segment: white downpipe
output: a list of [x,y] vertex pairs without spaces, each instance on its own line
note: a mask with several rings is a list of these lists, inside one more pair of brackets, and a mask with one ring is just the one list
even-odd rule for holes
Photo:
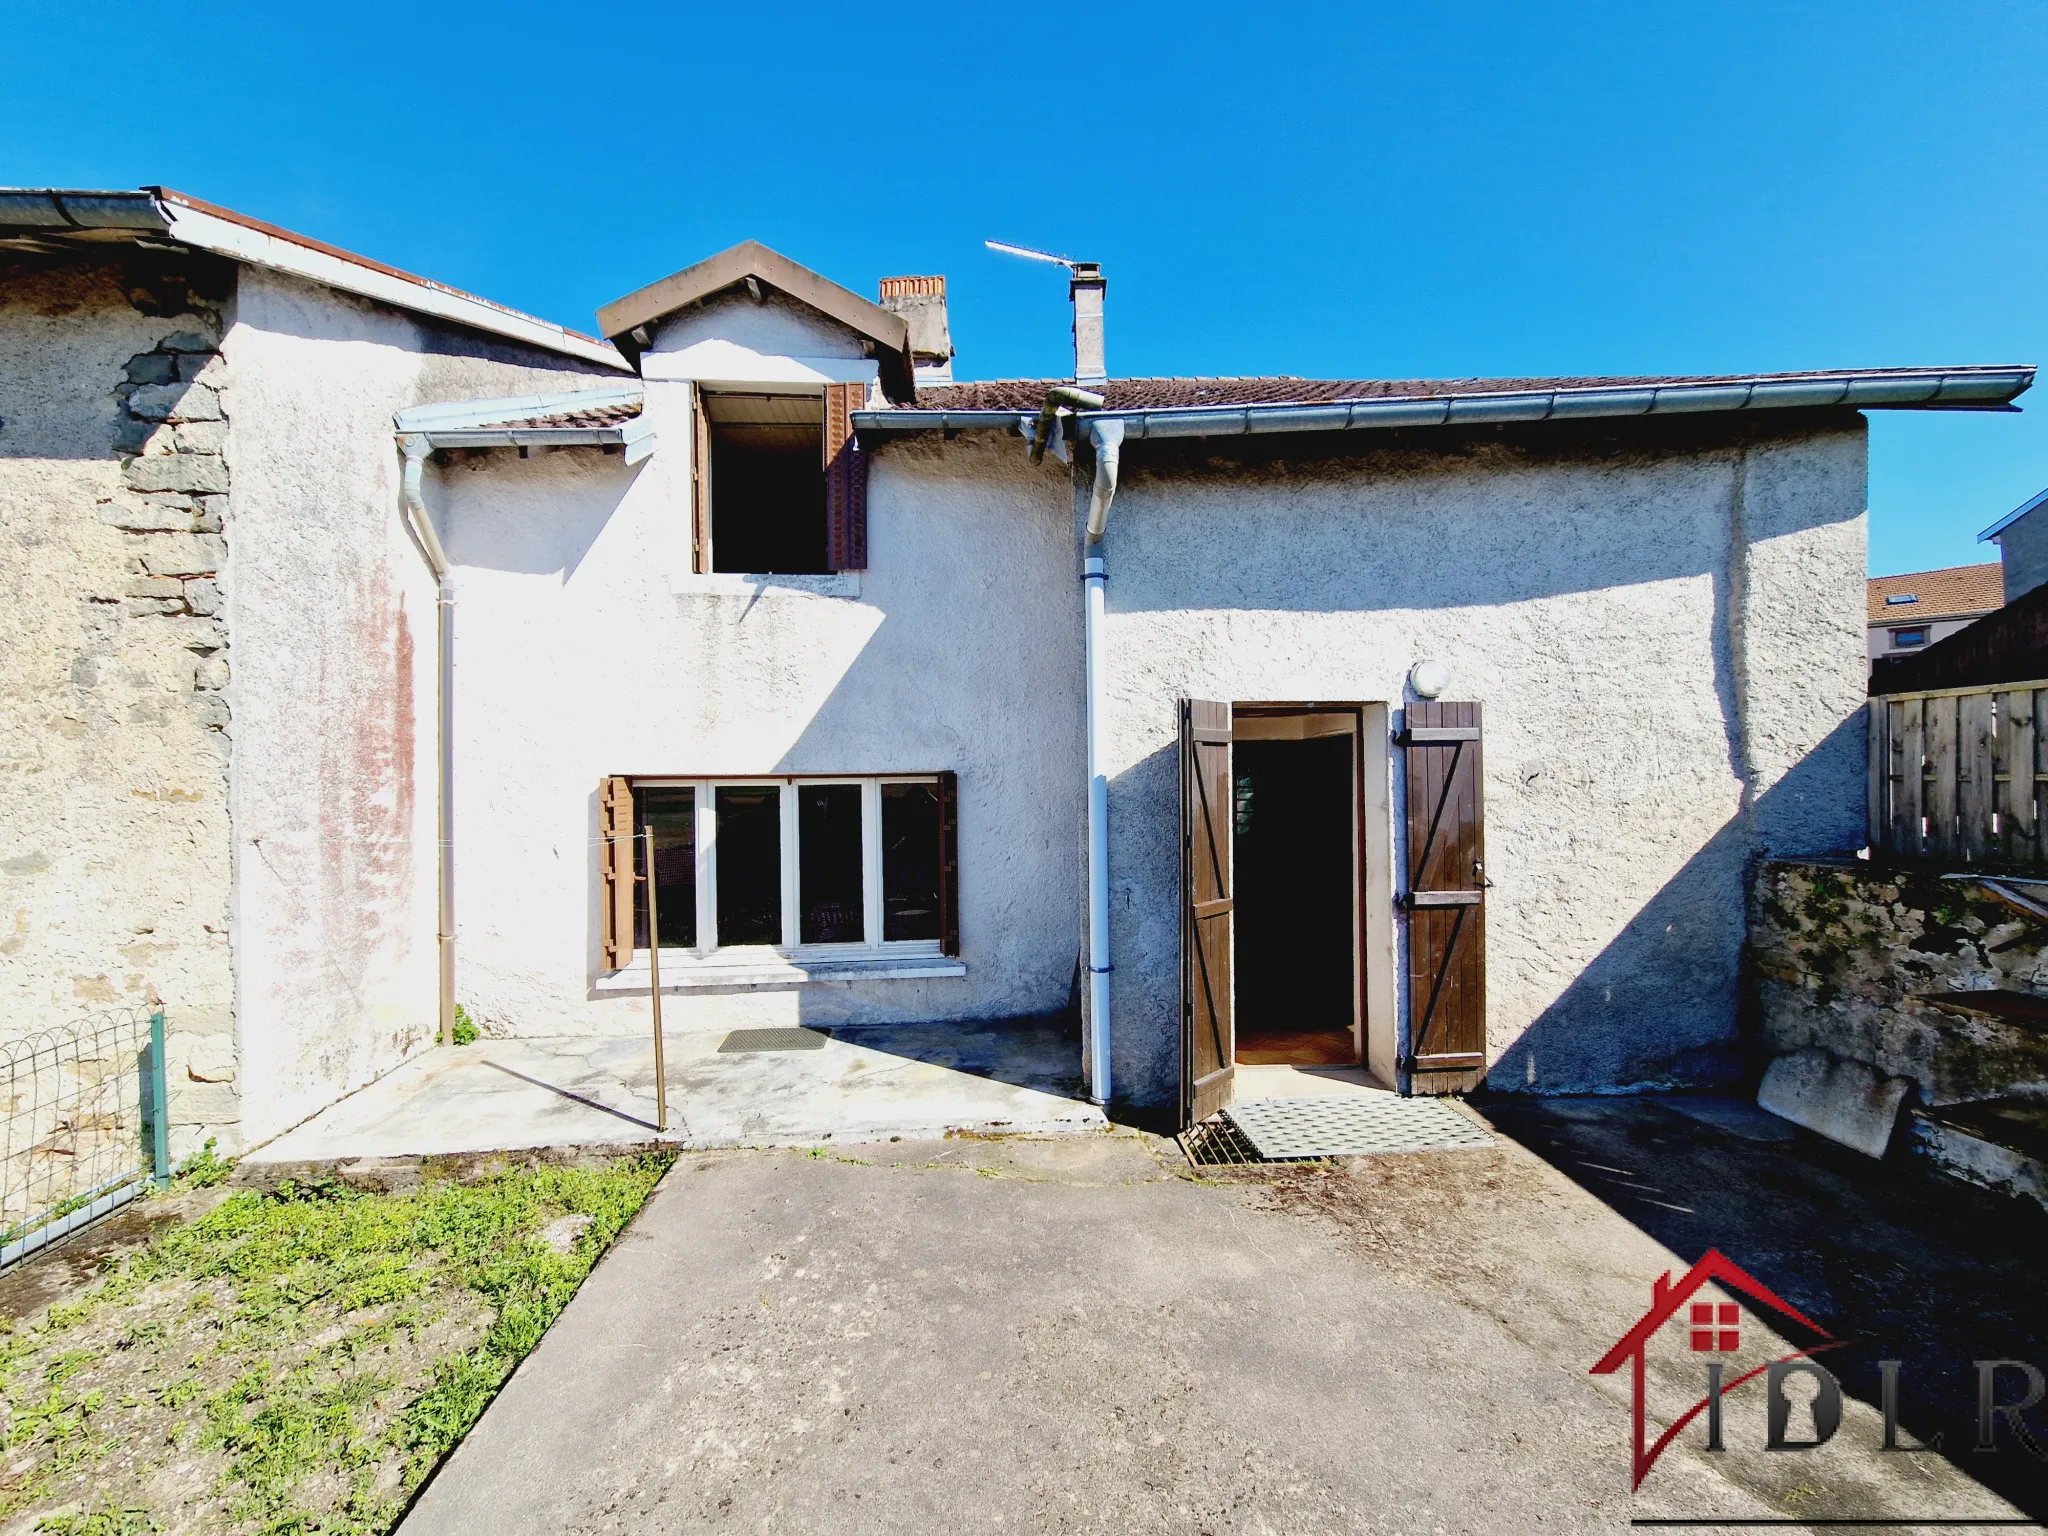
[[1089,1086],[1092,1102],[1106,1105],[1111,1099],[1110,982],[1111,969],[1107,783],[1104,746],[1105,694],[1104,630],[1106,559],[1101,543],[1116,485],[1124,425],[1118,420],[1097,420],[1089,428],[1095,451],[1095,475],[1089,511],[1083,576],[1086,685],[1085,707],[1088,790],[1087,872],[1088,876]]
[[1084,561],[1086,680],[1086,739],[1088,791],[1087,855],[1088,894],[1089,1048],[1088,1079],[1092,1101],[1106,1105],[1110,1095],[1109,1000],[1110,969],[1107,787],[1101,738],[1104,709],[1102,651],[1106,577],[1105,559],[1099,547],[1090,547]]
[[408,520],[437,584],[437,683],[436,687],[438,894],[438,1020],[442,1043],[453,1045],[455,1016],[455,917],[454,904],[452,660],[455,601],[448,561],[423,501],[423,471],[432,447],[427,436],[406,433],[399,438],[403,456],[402,497]]

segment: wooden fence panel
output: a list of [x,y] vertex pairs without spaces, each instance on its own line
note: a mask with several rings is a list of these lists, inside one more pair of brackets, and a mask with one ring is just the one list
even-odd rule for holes
[[1940,861],[1966,867],[1993,866],[2048,870],[2048,792],[2048,682],[1880,696],[1869,703],[1867,818],[1873,855]]

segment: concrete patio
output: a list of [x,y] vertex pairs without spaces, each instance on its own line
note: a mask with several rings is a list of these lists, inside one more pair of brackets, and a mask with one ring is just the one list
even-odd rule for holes
[[425,1051],[380,1079],[247,1155],[242,1162],[251,1174],[352,1161],[456,1156],[548,1148],[555,1154],[618,1150],[659,1141],[694,1148],[760,1147],[941,1137],[958,1132],[1045,1134],[1100,1132],[1108,1121],[1081,1093],[1074,1040],[1057,1029],[1033,1025],[987,1028],[955,1025],[865,1029],[828,1037],[817,1049],[721,1053],[728,1030],[673,1032],[665,1040],[669,1117],[666,1134],[657,1131],[652,1040],[645,1038],[500,1039]]

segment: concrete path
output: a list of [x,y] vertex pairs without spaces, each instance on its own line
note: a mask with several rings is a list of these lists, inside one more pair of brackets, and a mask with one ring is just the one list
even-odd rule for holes
[[[1624,1530],[1631,1518],[2002,1517],[2048,1509],[2037,1465],[2020,1453],[1970,1457],[1970,1389],[1950,1355],[1982,1348],[2048,1363],[2037,1299],[2041,1230],[1989,1195],[1861,1159],[1737,1103],[1580,1102],[1494,1112],[1498,1146],[1219,1180],[1180,1165],[1171,1144],[1135,1135],[688,1155],[413,1509],[405,1536],[550,1532],[1310,1532]],[[1759,1386],[1729,1396],[1727,1453],[1703,1454],[1695,1425],[1629,1496],[1629,1373],[1593,1378],[1586,1369],[1648,1306],[1657,1276],[1688,1264],[1717,1245],[1826,1326],[1910,1359],[1908,1434],[1947,1429],[1952,1457],[1882,1455],[1866,1365],[1838,1356],[1851,1396],[1842,1430],[1823,1451],[1763,1453]],[[1652,1416],[1700,1391],[1681,1336],[1651,1370]],[[1744,1348],[1761,1359],[1790,1348],[1750,1319]]]
[[785,1145],[943,1136],[957,1131],[1046,1133],[1101,1132],[1108,1122],[1079,1095],[1077,1046],[1059,1031],[1037,1027],[922,1026],[849,1032],[826,1039],[821,1049],[721,1054],[727,1030],[670,1033],[665,1042],[670,1114],[667,1138],[657,1135],[652,1043],[643,1037],[491,1040],[463,1047],[429,1049],[376,1082],[244,1158],[248,1174],[349,1161],[499,1152],[543,1147],[568,1150],[628,1147],[664,1139],[694,1148]]

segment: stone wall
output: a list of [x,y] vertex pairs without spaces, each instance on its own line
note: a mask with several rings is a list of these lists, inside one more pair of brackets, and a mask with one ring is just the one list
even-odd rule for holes
[[228,637],[222,615],[232,521],[226,440],[229,396],[218,349],[232,299],[232,271],[206,262],[166,270],[159,266],[0,266],[0,491],[12,597],[0,628],[0,918],[0,1040],[68,1025],[98,1007],[162,1004],[169,1029],[173,1154],[181,1157],[214,1135],[231,1151],[239,1140],[229,919],[228,775],[231,746]]
[[1764,1058],[1814,1048],[1914,1082],[1923,1104],[1939,1105],[2020,1093],[2048,1096],[2048,1044],[2037,1027],[1955,1015],[1925,1003],[1927,994],[1997,990],[2048,994],[2048,925],[1991,895],[1975,881],[1846,861],[1769,861],[1758,871],[1751,914],[1751,954],[1759,1045]]

